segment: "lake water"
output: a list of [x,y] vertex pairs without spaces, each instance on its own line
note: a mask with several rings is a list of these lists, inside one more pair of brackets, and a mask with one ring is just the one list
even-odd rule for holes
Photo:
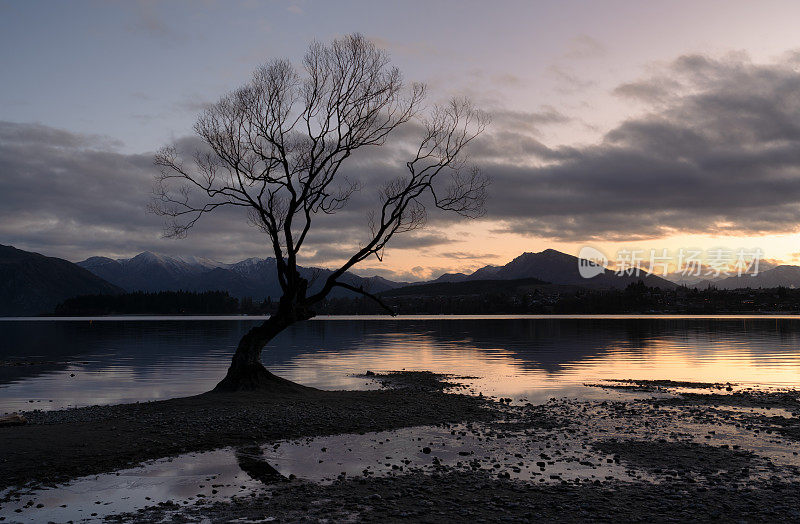
[[[800,386],[800,317],[489,317],[322,317],[291,327],[263,351],[263,362],[272,372],[296,382],[325,389],[371,388],[376,385],[354,375],[370,370],[428,370],[472,377],[467,381],[473,391],[539,402],[553,396],[589,394],[582,384],[607,379],[666,379],[786,387]],[[0,412],[151,400],[189,395],[209,390],[224,374],[239,337],[260,320],[249,317],[187,317],[169,318],[130,317],[90,319],[3,319],[0,324]]]

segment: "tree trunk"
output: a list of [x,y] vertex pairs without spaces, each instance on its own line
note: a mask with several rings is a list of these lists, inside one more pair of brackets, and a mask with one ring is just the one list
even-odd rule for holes
[[212,391],[219,392],[248,391],[291,392],[298,393],[307,391],[311,389],[279,377],[269,372],[261,362],[261,354],[264,346],[286,328],[296,321],[293,315],[278,312],[259,326],[253,328],[244,335],[240,341],[225,377]]

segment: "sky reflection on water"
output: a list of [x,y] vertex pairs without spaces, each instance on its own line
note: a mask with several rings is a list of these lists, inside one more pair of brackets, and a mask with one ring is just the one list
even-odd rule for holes
[[[376,387],[353,374],[394,369],[428,370],[480,378],[468,381],[475,391],[540,400],[563,394],[580,394],[584,382],[622,378],[733,382],[780,386],[797,386],[800,382],[800,318],[689,319],[685,318],[489,318],[371,319],[320,319],[291,327],[264,351],[263,361],[270,370],[286,378],[326,390]],[[257,319],[227,319],[117,320],[0,321],[0,403],[0,413],[26,409],[53,409],[69,406],[141,401],[195,394],[210,389],[224,373],[237,340]]]

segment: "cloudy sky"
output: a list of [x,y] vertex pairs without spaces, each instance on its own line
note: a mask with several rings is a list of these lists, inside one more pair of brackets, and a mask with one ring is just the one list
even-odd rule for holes
[[[672,1],[449,2],[177,1],[0,1],[0,243],[77,261],[92,255],[123,257],[145,251],[206,256],[227,262],[270,254],[262,236],[235,212],[206,216],[185,240],[163,239],[161,219],[145,211],[152,189],[154,151],[166,144],[188,140],[201,108],[247,81],[255,66],[277,56],[299,61],[312,40],[326,42],[345,33],[360,32],[387,51],[408,80],[427,82],[433,102],[464,94],[493,116],[492,125],[470,151],[470,159],[493,179],[485,218],[472,222],[434,215],[425,231],[396,238],[383,262],[364,262],[361,272],[415,280],[505,262],[522,252],[552,248],[575,254],[588,243],[612,256],[618,249],[762,248],[766,257],[796,264],[800,251],[800,2]],[[365,227],[365,213],[375,195],[367,184],[348,210],[318,229],[303,262],[333,267]],[[394,169],[389,151],[385,156],[371,155],[345,167],[353,177]]]

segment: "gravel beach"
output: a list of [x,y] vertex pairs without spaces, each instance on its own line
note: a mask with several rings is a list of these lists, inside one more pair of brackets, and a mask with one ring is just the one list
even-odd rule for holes
[[112,471],[152,459],[189,452],[296,437],[384,430],[393,428],[469,420],[485,420],[493,416],[484,399],[442,392],[435,375],[424,373],[394,374],[391,378],[396,387],[378,391],[324,391],[308,388],[301,392],[283,393],[209,393],[191,397],[141,403],[91,407],[54,411],[36,411],[23,413],[30,423],[24,426],[0,428],[0,489],[28,484],[61,482],[80,476]]
[[[417,372],[364,375],[385,385],[385,391],[312,393],[293,398],[253,396],[201,396],[162,402],[28,414],[32,424],[0,431],[0,445],[11,445],[12,453],[4,458],[3,472],[25,481],[43,482],[83,475],[82,469],[109,471],[152,457],[223,446],[236,446],[240,471],[262,487],[219,499],[214,493],[238,488],[231,480],[201,479],[189,495],[97,517],[113,522],[268,522],[384,522],[529,521],[736,522],[792,522],[800,519],[800,394],[793,390],[750,390],[713,384],[654,382],[596,385],[608,399],[556,398],[537,406],[520,399],[491,399],[441,392],[457,384],[457,378]],[[329,462],[365,461],[366,467],[323,482],[283,475],[271,466],[288,447],[286,456],[313,472]],[[67,437],[72,452],[46,458],[47,468],[26,467],[24,459],[48,448],[28,435],[45,435],[55,448],[59,432]],[[3,504],[16,507],[9,521],[36,510],[36,498],[12,489]],[[370,462],[350,448],[377,449],[378,463]],[[113,428],[128,427],[128,438],[113,439]],[[77,440],[93,435],[82,448]]]
[[493,478],[487,474],[470,472],[429,475],[414,474],[368,481],[350,480],[327,486],[303,483],[279,487],[265,496],[238,500],[225,504],[201,505],[181,510],[177,504],[159,506],[138,513],[109,518],[111,522],[197,522],[207,519],[213,522],[269,522],[309,522],[529,522],[534,521],[563,522],[796,522],[800,517],[800,483],[776,484],[767,483],[743,490],[723,486],[712,489],[684,482],[662,485],[616,483],[543,486],[523,482]]

